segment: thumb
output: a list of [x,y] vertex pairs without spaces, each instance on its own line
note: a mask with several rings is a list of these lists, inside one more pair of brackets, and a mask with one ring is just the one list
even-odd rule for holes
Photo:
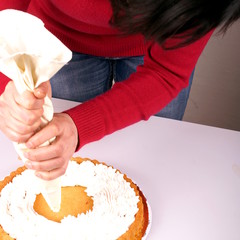
[[34,94],[36,98],[41,99],[45,98],[48,94],[49,98],[51,95],[51,86],[49,81],[45,82],[41,84],[35,89],[34,90]]

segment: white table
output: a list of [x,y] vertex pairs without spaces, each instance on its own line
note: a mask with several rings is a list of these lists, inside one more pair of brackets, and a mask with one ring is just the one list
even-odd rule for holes
[[[98,141],[85,146],[74,155],[100,160],[112,165],[125,173],[139,185],[150,203],[153,215],[152,226],[148,239],[153,240],[240,240],[240,132],[233,131],[154,117],[145,122],[141,122],[117,132]],[[0,164],[0,179],[5,176],[21,164],[10,141],[0,132],[0,149],[1,153]],[[77,104],[61,100],[54,100],[56,112]]]

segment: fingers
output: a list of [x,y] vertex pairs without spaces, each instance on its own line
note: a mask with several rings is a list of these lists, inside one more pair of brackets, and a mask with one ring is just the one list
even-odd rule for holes
[[24,164],[30,169],[32,169],[38,171],[53,171],[57,169],[62,168],[65,164],[64,159],[62,158],[53,158],[53,159],[38,161],[28,161]]
[[[28,168],[35,170],[39,177],[46,180],[50,180],[60,176],[64,174],[66,170],[69,160],[72,156],[75,151],[78,141],[78,135],[76,127],[71,118],[65,113],[55,114],[53,120],[49,124],[34,135],[30,138],[26,144],[29,149],[30,150],[24,153],[25,157],[29,160],[25,163]],[[53,137],[56,137],[54,142],[47,146],[38,147]]]
[[0,117],[1,119],[0,129],[4,132],[4,134],[8,136],[9,139],[15,142],[25,142],[38,130],[41,123],[40,115],[36,115],[40,117],[33,116],[35,117],[31,117],[32,112],[29,116],[28,116],[24,118],[24,116],[21,120],[19,116],[18,119],[10,113],[5,113],[4,115]]
[[[38,129],[41,123],[41,121],[40,119],[37,121],[32,125],[26,125],[20,122],[13,119],[12,118],[8,124],[7,122],[5,127],[10,131],[14,132],[16,136],[17,137],[21,138],[21,137],[26,135],[27,137],[29,134],[29,137],[35,133]],[[16,141],[19,142],[20,142],[20,140]],[[27,138],[26,141],[28,140]]]
[[61,176],[66,172],[67,166],[67,164],[65,167],[56,169],[51,171],[39,171],[35,172],[35,175],[40,178],[48,181],[51,180],[53,180]]
[[10,140],[14,142],[23,143],[27,141],[32,135],[34,133],[27,134],[21,135],[23,134],[18,134],[14,131],[6,127],[2,128],[3,127],[0,127],[2,131]]
[[20,142],[27,141],[31,135],[33,135],[37,130],[41,124],[41,122],[42,110],[32,110],[34,111],[27,110],[27,111],[23,109],[22,112],[17,109],[13,107],[11,108],[7,106],[2,106],[5,104],[0,104],[1,105],[0,110],[0,128],[9,139],[16,142]]
[[50,81],[48,81],[43,83],[38,87],[39,88],[34,89],[34,94],[36,98],[41,99],[45,98],[48,94],[49,98],[51,95],[51,88]]
[[3,96],[7,97],[6,98],[6,101],[11,100],[13,100],[19,105],[26,109],[32,110],[42,108],[42,107],[44,103],[44,99],[43,99],[46,95],[49,87],[46,87],[50,84],[41,84],[35,91],[37,92],[36,96],[40,96],[43,98],[38,98],[31,92],[26,90],[21,94],[19,94],[13,82],[11,80],[7,85],[5,90],[7,94]]
[[36,98],[33,93],[26,91],[20,96],[17,91],[13,82],[11,80],[7,85],[3,93],[0,98],[0,130],[11,140],[17,142],[23,142],[28,140],[39,128],[41,124],[41,118],[43,114],[43,108],[44,100]]
[[25,125],[33,125],[37,122],[39,122],[41,117],[42,117],[43,113],[43,108],[35,110],[27,110],[20,106],[13,108],[8,109],[10,117],[9,115],[9,117],[14,120],[22,123]]
[[56,178],[64,174],[67,168],[71,153],[70,155],[65,155],[66,151],[66,149],[60,144],[62,144],[60,139],[57,139],[54,143],[48,146],[37,148],[24,153],[24,156],[30,160],[26,162],[25,165],[28,168],[36,171],[36,175],[41,178],[45,180],[51,180]]
[[[26,142],[26,146],[31,149],[36,148],[39,146],[40,146],[46,142],[47,141],[57,136],[61,135],[61,129],[59,125],[59,123],[54,120],[51,121],[51,122],[33,136]],[[37,154],[37,149],[36,152]]]
[[25,157],[33,162],[39,162],[48,160],[56,158],[61,158],[58,156],[62,156],[64,152],[65,148],[62,144],[59,139],[56,139],[53,143],[48,146],[36,148],[37,149],[29,149],[29,151],[24,153],[24,155]]
[[37,109],[42,108],[44,103],[44,99],[42,98],[38,99],[33,93],[28,91],[24,91],[23,94],[20,95],[18,94],[15,95],[15,99],[16,103],[24,108],[29,110],[33,110]]

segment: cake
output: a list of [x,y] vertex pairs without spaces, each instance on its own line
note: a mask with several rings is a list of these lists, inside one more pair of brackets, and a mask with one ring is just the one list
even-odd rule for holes
[[13,172],[0,183],[0,240],[24,239],[55,240],[67,239],[112,240],[141,240],[145,235],[149,220],[148,207],[147,202],[143,194],[137,185],[128,177],[112,167],[98,161],[77,157],[71,159],[67,171],[62,177],[62,185],[61,194],[62,196],[60,212],[52,212],[40,192],[37,185],[32,179],[33,171],[22,167]]

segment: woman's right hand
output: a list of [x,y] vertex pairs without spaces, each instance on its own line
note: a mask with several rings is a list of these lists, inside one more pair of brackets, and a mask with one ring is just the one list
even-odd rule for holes
[[11,140],[15,142],[22,143],[26,142],[36,131],[39,127],[41,123],[41,117],[43,114],[43,109],[44,99],[49,89],[49,83],[43,83],[32,93],[26,90],[21,96],[17,91],[13,81],[10,81],[7,85],[4,92],[0,97],[0,130]]

